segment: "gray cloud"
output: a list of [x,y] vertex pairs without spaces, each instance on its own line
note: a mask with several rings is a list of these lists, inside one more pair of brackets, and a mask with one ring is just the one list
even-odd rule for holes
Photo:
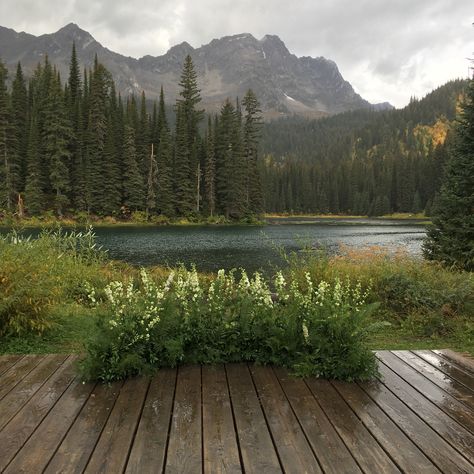
[[120,53],[137,57],[147,54],[159,55],[175,44],[186,41],[196,46],[207,43],[214,38],[237,33],[248,32],[259,38],[268,33],[279,35],[291,52],[299,55],[323,56],[335,60],[343,75],[363,97],[373,102],[387,100],[398,106],[406,104],[411,96],[421,96],[450,79],[467,75],[468,62],[466,58],[474,52],[474,11],[470,2],[463,0],[302,0],[295,2],[284,0],[140,0],[133,2],[122,0],[46,0],[39,2],[32,0],[3,0],[0,4],[0,25],[37,34],[52,32],[72,20],[88,31],[105,46]]

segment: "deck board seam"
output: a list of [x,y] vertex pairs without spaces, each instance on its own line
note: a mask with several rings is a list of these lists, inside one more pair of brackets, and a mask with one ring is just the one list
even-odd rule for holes
[[[36,369],[41,362],[46,358],[44,355],[43,357],[39,359],[37,363],[26,372],[4,395],[0,397],[0,402],[16,387],[35,369]],[[16,362],[4,372],[0,375],[1,376],[2,376],[7,372],[15,367],[19,361]],[[23,357],[19,360],[23,360],[26,357]]]
[[169,419],[167,433],[166,443],[164,453],[162,469],[162,474],[165,474],[167,462],[169,446],[170,439],[173,419],[175,406],[176,390],[177,389],[178,377],[179,368],[175,368],[175,379],[173,392]]
[[83,473],[86,472],[88,465],[89,465],[98,443],[101,437],[109,419],[111,415],[119,397],[121,391],[125,382],[121,381],[121,384],[118,390],[117,396],[115,397],[113,402],[101,428],[100,432],[97,437],[94,445],[90,452],[87,460],[84,464]]
[[[463,371],[468,375],[470,376],[474,376],[474,370],[470,365],[466,364],[464,364],[453,358],[451,358],[442,352],[435,352],[434,350],[430,350],[433,354],[445,360],[446,362]],[[463,353],[457,353],[463,358],[461,359],[466,359],[466,361],[471,361],[474,365],[474,361],[473,359],[469,359],[462,354]]]
[[270,436],[271,441],[282,472],[284,473],[286,472],[284,468],[282,460],[279,452],[278,451],[273,432],[272,431],[265,411],[262,403],[260,395],[257,389],[256,384],[249,366],[247,362],[245,365],[250,375],[250,379],[252,382],[257,399],[265,421],[266,426]]
[[[433,406],[440,410],[447,416],[455,423],[462,428],[466,430],[474,436],[474,432],[452,416],[449,412],[444,409],[442,404],[438,405],[430,399],[412,383],[408,380],[401,374],[397,372],[393,369],[391,369],[394,373],[418,393],[425,399],[427,400],[428,404]],[[423,378],[437,387],[445,393],[448,398],[455,402],[460,403],[467,409],[470,410],[470,407],[466,406],[456,398],[447,392],[436,384],[430,380],[423,374],[421,374]],[[416,373],[418,373],[418,371],[403,360],[398,357],[396,358],[410,369]],[[386,362],[385,364],[387,367],[388,365]],[[394,356],[397,356],[391,352]]]
[[360,463],[354,455],[352,451],[348,445],[345,441],[343,436],[342,436],[331,418],[324,408],[323,404],[320,404],[313,392],[313,391],[309,385],[304,378],[303,380],[306,386],[313,397],[315,401],[319,406],[321,410],[324,414],[337,435],[350,454],[361,471],[361,472],[366,473],[366,472]]
[[[466,368],[455,363],[455,361],[446,358],[441,354],[435,353],[437,352],[430,351],[434,356],[443,360],[448,364],[452,365],[455,368],[465,373],[466,377],[474,377],[474,373],[472,373]],[[432,366],[436,368],[448,377],[464,386],[465,388],[474,394],[474,389],[468,386],[461,380],[451,374],[447,373],[442,367],[438,367],[429,361],[430,360],[422,359],[427,362]]]
[[[25,358],[25,354],[21,354],[19,358],[14,361],[13,364],[10,365],[5,368],[1,369],[0,370],[0,376],[1,376],[15,366],[18,362],[24,358]],[[8,355],[7,353],[6,355]]]
[[269,367],[269,370],[271,370],[289,406],[293,415],[296,420],[307,443],[320,469],[324,474],[324,470],[322,464],[313,448],[312,444],[309,439],[306,432],[289,399],[283,387],[279,378],[272,367]]
[[[29,397],[29,398],[25,400],[11,416],[5,424],[0,428],[0,433],[4,430],[12,420],[30,401],[46,384],[67,361],[72,356],[67,356],[56,368],[52,373],[47,376],[47,377]],[[38,365],[47,358],[45,357],[40,361]]]
[[95,383],[91,391],[87,397],[85,401],[76,415],[65,432],[63,436],[52,453],[48,461],[45,466],[43,471],[46,471],[49,465],[55,456],[62,444],[74,425],[86,406],[92,395],[94,391],[97,386],[97,383]]
[[150,378],[147,385],[141,406],[140,410],[135,423],[135,427],[133,433],[124,464],[122,474],[126,472],[127,467],[135,440],[143,413],[147,398],[150,391],[151,383],[151,378]]
[[[392,351],[389,351],[411,369],[415,371],[418,374],[422,376],[427,380],[445,393],[451,398],[457,402],[461,404],[468,410],[472,410],[472,408],[463,401],[447,391],[438,383],[432,380],[423,373],[422,369],[412,366],[405,361]],[[441,371],[437,368],[433,366],[413,352],[409,351],[412,354],[421,360],[432,366],[436,370],[454,382],[459,383],[458,381],[448,376]],[[424,396],[424,394],[415,386],[409,382],[402,376],[398,374],[401,377],[416,390]],[[473,434],[474,432],[470,428],[464,427]],[[449,413],[445,413],[449,416]],[[439,407],[436,403],[435,405]]]
[[241,448],[240,440],[238,435],[238,431],[232,396],[229,381],[227,369],[227,364],[224,364],[224,369],[226,380],[226,384],[228,392],[230,404],[235,436],[240,464],[242,473],[245,474],[245,470]]
[[[474,464],[460,451],[459,451],[458,447],[448,440],[443,436],[428,422],[423,418],[414,410],[403,400],[385,384],[381,378],[378,379],[390,393],[391,393],[404,405],[424,424],[448,445],[453,449],[468,463],[474,467]],[[393,373],[404,380],[404,379],[387,364],[386,364],[381,361],[379,362],[382,363]],[[428,404],[433,405],[439,409],[438,405],[433,403],[423,395]],[[425,451],[423,451],[426,456],[441,470],[442,470],[432,459]],[[375,399],[368,394],[371,399],[385,412],[385,410],[379,405]],[[398,424],[387,414],[392,420],[398,426]],[[399,427],[405,434],[405,431],[399,426]],[[463,428],[465,428],[461,425],[458,425]]]
[[[39,421],[31,432],[23,442],[20,448],[16,452],[15,454],[5,466],[3,471],[6,471],[12,462],[20,455],[22,450],[38,429],[64,394],[77,378],[73,377],[70,382],[66,385],[64,389],[60,395],[51,406],[44,415]],[[64,366],[68,360],[72,359],[74,361],[75,357],[70,355],[58,366],[51,376],[57,373],[60,367]],[[11,418],[5,426],[5,427],[11,422]],[[40,388],[41,388],[45,385],[43,384]],[[34,393],[36,394],[40,389]],[[30,401],[32,397],[28,400]],[[22,408],[24,408],[24,404]]]
[[390,459],[400,472],[404,473],[403,469],[399,465],[389,452],[387,451],[379,440],[365,424],[362,420],[357,413],[347,401],[337,388],[332,382],[333,381],[328,381],[329,383],[334,389],[339,396],[343,401],[344,403],[354,415],[360,423],[366,430],[389,459]]
[[[25,358],[26,354],[18,354],[19,356],[19,358],[14,361],[13,364],[9,365],[8,365],[2,369],[0,369],[0,377],[6,372],[7,372],[19,362],[23,359]],[[6,356],[13,355],[11,354],[3,354]]]

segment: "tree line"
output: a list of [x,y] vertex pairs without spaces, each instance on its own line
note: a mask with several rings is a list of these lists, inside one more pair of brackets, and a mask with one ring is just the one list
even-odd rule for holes
[[264,125],[262,143],[265,157],[262,169],[266,211],[271,212],[336,213],[362,215],[380,215],[398,212],[417,213],[423,211],[430,213],[437,193],[440,187],[451,138],[451,125],[456,115],[459,99],[466,87],[467,81],[457,80],[444,85],[420,100],[414,99],[404,109],[381,112],[368,110],[357,110],[318,120],[309,120],[299,117],[288,117]]
[[186,57],[180,80],[180,93],[175,105],[175,123],[172,127],[167,113],[163,89],[149,112],[145,95],[123,98],[116,91],[112,76],[96,57],[92,68],[81,72],[73,44],[68,81],[63,85],[58,70],[45,58],[27,82],[19,62],[11,88],[7,88],[7,70],[0,61],[0,207],[11,213],[38,215],[50,210],[60,217],[70,213],[85,212],[100,216],[126,216],[133,212],[142,212],[149,218],[155,215],[178,217],[224,216],[228,219],[251,218],[263,212],[263,199],[259,162],[259,144],[262,123],[259,102],[250,89],[240,103],[226,100],[217,116],[205,118],[204,111],[199,109],[201,99],[195,70],[190,56]]

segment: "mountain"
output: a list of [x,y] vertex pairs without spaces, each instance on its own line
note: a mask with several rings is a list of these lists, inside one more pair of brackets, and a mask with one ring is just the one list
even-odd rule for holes
[[10,70],[14,69],[20,60],[26,74],[30,74],[39,61],[47,55],[52,63],[57,65],[63,78],[67,78],[69,60],[73,41],[75,42],[79,60],[85,67],[91,67],[96,53],[100,60],[112,73],[118,89],[122,94],[139,93],[144,90],[148,98],[157,98],[161,84],[164,88],[167,102],[174,102],[178,89],[179,78],[185,56],[190,53],[196,68],[204,106],[208,111],[217,110],[227,97],[243,96],[248,88],[252,88],[258,96],[265,114],[269,118],[294,114],[315,117],[363,108],[387,109],[392,107],[386,103],[372,105],[355,92],[349,82],[345,81],[334,62],[323,57],[298,57],[290,53],[281,39],[274,35],[266,35],[260,40],[247,33],[212,40],[209,44],[196,48],[185,42],[172,47],[167,53],[161,56],[145,56],[139,59],[124,56],[107,49],[94,39],[91,34],[71,23],[54,33],[37,36],[0,27],[0,56]]

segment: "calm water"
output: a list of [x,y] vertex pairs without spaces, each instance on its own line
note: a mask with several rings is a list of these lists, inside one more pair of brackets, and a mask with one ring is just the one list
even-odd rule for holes
[[277,248],[282,248],[287,251],[297,251],[307,245],[315,248],[326,247],[330,253],[336,252],[340,244],[355,247],[377,245],[394,249],[401,246],[409,252],[416,255],[421,253],[421,243],[425,235],[424,227],[420,223],[394,220],[359,219],[335,220],[307,218],[287,218],[268,220],[274,225],[260,226],[216,226],[120,227],[96,228],[98,243],[108,250],[111,258],[124,260],[137,265],[170,265],[195,263],[200,271],[214,271],[221,268],[245,267],[249,272],[258,269],[268,270],[274,265],[282,264]]

